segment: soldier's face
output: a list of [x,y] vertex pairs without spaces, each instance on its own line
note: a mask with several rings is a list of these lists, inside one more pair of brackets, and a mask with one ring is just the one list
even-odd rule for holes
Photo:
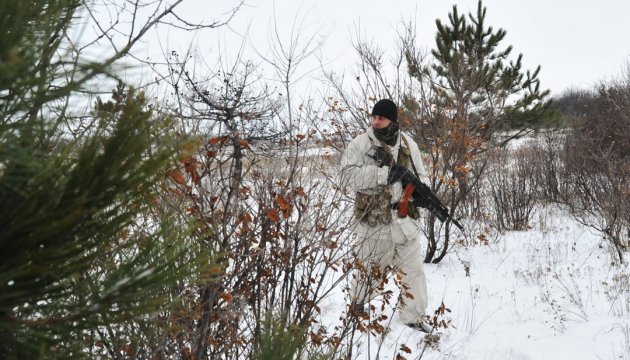
[[385,117],[378,115],[373,115],[372,118],[372,124],[373,128],[378,129],[386,128],[386,127],[390,125],[391,121],[391,120]]

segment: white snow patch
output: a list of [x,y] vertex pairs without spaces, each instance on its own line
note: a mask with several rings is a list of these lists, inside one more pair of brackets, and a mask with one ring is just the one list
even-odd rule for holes
[[[541,210],[533,230],[507,233],[498,236],[496,242],[466,248],[460,247],[440,264],[425,264],[429,293],[429,313],[439,307],[442,302],[453,311],[450,315],[454,328],[440,329],[441,335],[437,348],[426,348],[421,359],[555,359],[630,359],[630,283],[624,283],[630,276],[630,266],[622,265],[611,266],[611,257],[599,237],[561,213]],[[397,313],[387,308],[388,320],[382,324],[389,329],[383,337],[355,332],[354,359],[395,359],[397,352],[409,359],[419,359],[424,347],[424,335],[399,323]],[[347,302],[342,291],[343,284],[321,304],[323,325],[330,329],[338,324]],[[459,259],[466,259],[470,264],[470,277],[466,273]],[[397,349],[404,343],[413,351],[406,355]],[[377,298],[371,304],[381,305]]]

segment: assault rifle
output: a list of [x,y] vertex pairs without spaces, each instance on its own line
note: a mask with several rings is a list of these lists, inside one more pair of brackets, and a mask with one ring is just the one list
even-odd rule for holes
[[405,214],[407,213],[409,197],[411,197],[413,203],[428,210],[432,214],[442,222],[449,220],[462,231],[464,231],[463,226],[454,218],[450,214],[448,209],[440,200],[428,186],[421,181],[415,176],[411,174],[414,178],[405,185],[405,189],[399,206],[399,212]]
[[373,146],[373,154],[367,155],[377,162],[378,166],[391,166],[390,179],[387,180],[391,183],[395,181],[401,180],[404,187],[403,195],[399,204],[399,216],[403,217],[407,216],[410,200],[415,205],[425,208],[439,220],[443,222],[450,220],[461,230],[464,231],[463,226],[454,218],[449,213],[448,209],[428,186],[418,179],[416,175],[403,166],[399,165],[393,165],[392,155],[381,147]]

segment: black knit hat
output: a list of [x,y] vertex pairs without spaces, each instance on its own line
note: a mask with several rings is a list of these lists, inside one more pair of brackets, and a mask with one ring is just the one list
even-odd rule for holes
[[372,116],[379,115],[389,119],[394,122],[397,122],[397,106],[392,100],[388,99],[382,99],[377,102],[374,106],[372,112]]

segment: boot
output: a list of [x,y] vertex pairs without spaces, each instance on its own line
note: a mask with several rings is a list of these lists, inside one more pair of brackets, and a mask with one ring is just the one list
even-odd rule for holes
[[429,334],[433,332],[434,328],[430,325],[426,323],[422,322],[418,322],[416,323],[408,323],[404,324],[411,328]]

